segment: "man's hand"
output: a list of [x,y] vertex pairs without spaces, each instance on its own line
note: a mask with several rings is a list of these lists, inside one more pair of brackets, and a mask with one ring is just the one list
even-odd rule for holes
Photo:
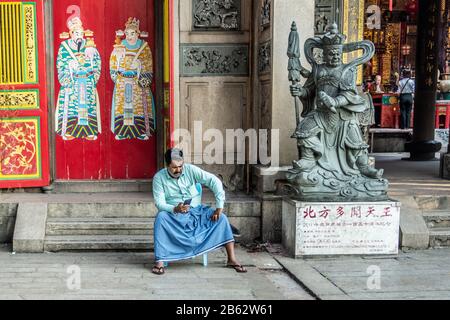
[[177,207],[175,207],[174,212],[177,213],[182,213],[184,214],[188,212],[190,208],[190,206],[188,205],[183,205],[183,203],[179,203]]
[[214,213],[211,217],[211,220],[215,222],[218,221],[223,210],[224,209],[216,209]]

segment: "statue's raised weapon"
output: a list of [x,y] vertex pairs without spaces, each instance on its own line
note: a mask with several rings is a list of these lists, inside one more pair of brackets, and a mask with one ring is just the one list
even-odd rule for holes
[[[295,22],[293,22],[291,27],[291,31],[289,35],[287,55],[289,59],[288,64],[288,75],[289,81],[291,81],[292,85],[296,85],[301,81],[301,76],[308,77],[309,73],[306,69],[302,67],[300,60],[300,44],[299,35],[297,31],[297,27]],[[299,97],[295,97],[296,124],[297,128],[300,122],[300,110]],[[299,156],[300,159],[300,153]]]

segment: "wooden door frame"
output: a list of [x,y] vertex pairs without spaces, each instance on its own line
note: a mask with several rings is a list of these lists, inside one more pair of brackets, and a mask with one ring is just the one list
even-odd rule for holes
[[[156,124],[156,138],[157,150],[156,154],[157,168],[162,168],[164,165],[164,152],[165,148],[164,133],[164,71],[163,67],[164,55],[164,6],[163,1],[156,0],[154,9],[155,21],[155,58],[154,79],[156,90],[155,90]],[[55,88],[55,73],[54,66],[55,60],[54,51],[55,41],[54,43],[53,8],[54,0],[44,0],[44,18],[46,30],[45,42],[46,46],[47,78],[47,86],[48,126],[49,148],[50,178],[50,185],[56,180],[56,147],[55,116],[55,97],[56,93]],[[171,118],[171,123],[173,122],[173,118]]]

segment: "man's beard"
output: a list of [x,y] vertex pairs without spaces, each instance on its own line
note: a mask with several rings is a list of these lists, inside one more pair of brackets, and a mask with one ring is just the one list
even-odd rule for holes
[[173,178],[175,179],[179,179],[181,176],[182,172],[175,174],[173,174],[169,169],[168,171],[169,175]]

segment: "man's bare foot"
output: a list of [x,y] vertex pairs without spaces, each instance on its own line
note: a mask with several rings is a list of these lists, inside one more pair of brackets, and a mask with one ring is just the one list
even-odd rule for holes
[[164,267],[164,263],[162,262],[157,262],[153,268],[152,271],[152,273],[159,275],[163,275],[165,272]]
[[246,273],[247,271],[247,269],[236,261],[228,261],[227,263],[227,267],[235,269],[236,272],[241,273]]

